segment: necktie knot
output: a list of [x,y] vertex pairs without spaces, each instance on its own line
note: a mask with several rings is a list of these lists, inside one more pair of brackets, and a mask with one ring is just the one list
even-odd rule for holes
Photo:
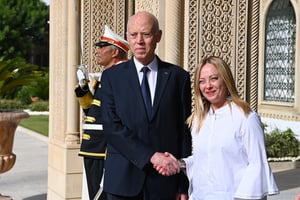
[[144,74],[144,75],[148,73],[149,70],[150,72],[150,69],[148,67],[144,66],[141,70]]

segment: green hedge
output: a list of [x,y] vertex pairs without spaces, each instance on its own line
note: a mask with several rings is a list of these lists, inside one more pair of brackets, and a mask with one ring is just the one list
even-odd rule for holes
[[4,99],[0,99],[0,109],[4,109],[8,110],[13,109],[22,110],[26,108],[26,104],[25,106],[21,101],[13,100]]
[[266,141],[266,145],[267,157],[270,158],[293,157],[295,157],[299,156],[300,152],[300,143],[291,129],[288,129],[284,131],[282,131],[277,128],[275,129],[269,133],[265,134]]
[[46,101],[39,100],[30,104],[25,104],[18,100],[2,99],[0,99],[0,109],[11,110],[15,109],[20,110],[29,109],[32,111],[48,111],[49,109],[49,103],[50,102]]
[[49,102],[47,101],[37,101],[32,103],[27,107],[32,111],[48,111],[49,109]]

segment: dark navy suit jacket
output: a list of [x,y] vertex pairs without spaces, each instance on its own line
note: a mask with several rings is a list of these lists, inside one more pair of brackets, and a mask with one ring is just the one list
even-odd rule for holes
[[160,175],[154,170],[150,162],[151,156],[156,152],[169,152],[178,158],[186,157],[191,154],[191,135],[185,121],[191,112],[191,86],[189,73],[183,69],[175,65],[161,61],[157,56],[158,64],[157,82],[152,112],[152,116],[148,119],[141,92],[139,80],[135,65],[133,59],[108,69],[103,72],[101,80],[101,90],[100,94],[104,133],[108,142],[107,153],[107,157],[105,163],[104,190],[109,193],[125,196],[135,196],[146,189],[155,199],[175,197],[176,192],[187,192],[188,186],[188,181],[183,173],[168,177]]

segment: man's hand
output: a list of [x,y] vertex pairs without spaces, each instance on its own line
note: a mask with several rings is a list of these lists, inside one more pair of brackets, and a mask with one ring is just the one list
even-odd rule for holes
[[156,152],[151,158],[150,160],[153,165],[154,168],[161,174],[167,176],[173,175],[180,172],[180,167],[178,162],[176,158],[171,154],[167,152],[164,153]]
[[183,193],[177,193],[176,196],[176,200],[188,200],[188,195]]

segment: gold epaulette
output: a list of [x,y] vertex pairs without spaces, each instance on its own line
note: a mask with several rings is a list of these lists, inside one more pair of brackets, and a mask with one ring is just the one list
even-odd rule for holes
[[93,102],[93,95],[89,92],[87,93],[82,97],[77,97],[78,101],[80,105],[83,109],[87,109],[90,108]]

